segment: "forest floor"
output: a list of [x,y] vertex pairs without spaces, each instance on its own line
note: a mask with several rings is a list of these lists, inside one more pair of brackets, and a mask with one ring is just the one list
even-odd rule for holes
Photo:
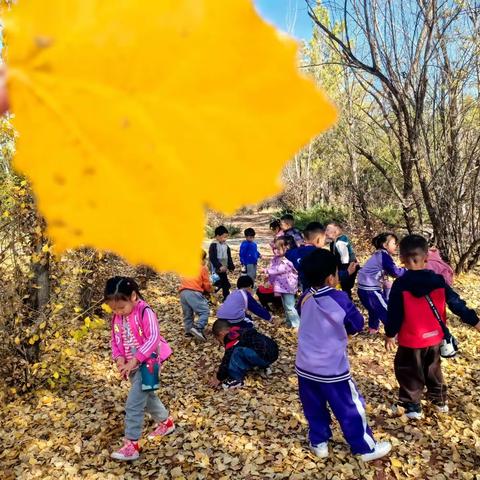
[[[45,360],[53,362],[61,355],[70,362],[69,381],[60,389],[43,389],[22,397],[14,395],[0,410],[0,479],[99,479],[103,480],[158,479],[367,479],[378,480],[401,479],[480,479],[480,334],[451,317],[453,332],[459,339],[461,352],[456,359],[442,362],[449,389],[450,414],[437,414],[425,404],[426,418],[415,422],[391,412],[397,389],[393,369],[393,353],[385,353],[382,336],[359,335],[351,339],[349,349],[353,376],[365,398],[371,426],[377,439],[392,441],[393,449],[389,457],[366,465],[352,456],[335,421],[330,458],[321,461],[308,452],[307,427],[298,398],[294,363],[297,334],[283,326],[275,327],[259,320],[258,328],[278,340],[282,352],[270,378],[248,377],[245,388],[232,391],[214,391],[206,384],[222,357],[222,350],[209,335],[208,343],[198,344],[184,337],[177,293],[178,281],[174,275],[162,275],[148,283],[144,296],[158,314],[162,332],[173,348],[174,354],[163,367],[159,396],[175,418],[177,429],[173,434],[157,442],[144,441],[142,457],[131,465],[110,460],[111,449],[120,445],[123,431],[123,410],[129,384],[119,380],[110,360],[108,317],[104,328],[91,331],[80,343],[65,333],[49,345]],[[233,218],[243,228],[254,225],[264,253],[263,266],[268,262],[268,214]],[[478,273],[461,276],[455,286],[473,308],[480,306],[480,277]],[[232,240],[234,258],[238,261],[238,240]],[[146,421],[145,430],[151,429],[151,421]],[[72,321],[65,316],[66,327]]]

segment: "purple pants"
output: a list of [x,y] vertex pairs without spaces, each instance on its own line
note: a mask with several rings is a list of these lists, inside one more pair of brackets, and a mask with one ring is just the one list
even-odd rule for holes
[[368,290],[359,289],[358,290],[358,295],[361,302],[368,312],[368,324],[370,328],[378,330],[379,328],[379,322],[385,323],[387,318],[387,300],[384,293],[379,290],[372,291]]
[[339,422],[345,438],[349,444],[353,454],[363,454],[373,452],[375,445],[373,435],[367,423],[364,401],[352,379],[331,383],[322,383],[298,376],[299,392],[305,416],[309,425],[309,440],[313,446],[326,442],[331,438],[332,434],[330,427],[331,419],[327,404]]

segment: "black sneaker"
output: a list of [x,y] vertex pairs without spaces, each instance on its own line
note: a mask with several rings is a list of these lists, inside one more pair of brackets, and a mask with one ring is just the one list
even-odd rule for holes
[[223,382],[222,385],[221,385],[224,390],[234,389],[243,387],[244,383],[242,380],[228,379]]

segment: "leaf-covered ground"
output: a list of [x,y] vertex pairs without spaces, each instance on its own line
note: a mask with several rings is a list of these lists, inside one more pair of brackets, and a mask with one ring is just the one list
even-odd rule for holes
[[[0,479],[9,479],[181,479],[374,479],[379,480],[413,478],[435,480],[456,479],[480,479],[480,368],[478,362],[480,339],[479,333],[453,320],[453,329],[461,344],[461,353],[457,359],[443,362],[444,372],[449,386],[450,414],[436,414],[426,405],[426,418],[415,423],[392,413],[390,408],[396,397],[396,383],[393,371],[393,353],[385,353],[381,336],[360,335],[351,339],[350,356],[354,377],[367,401],[370,421],[377,439],[388,439],[394,444],[390,457],[366,465],[351,455],[336,424],[329,458],[325,461],[316,459],[307,449],[307,427],[297,395],[297,382],[293,367],[296,342],[295,333],[283,326],[275,327],[260,322],[259,328],[273,336],[281,345],[281,355],[270,378],[249,377],[244,389],[228,392],[214,391],[207,386],[206,380],[214,371],[223,351],[211,340],[201,345],[184,338],[180,310],[176,292],[177,282],[173,276],[165,275],[150,283],[144,295],[159,314],[163,334],[173,346],[174,354],[164,367],[160,396],[176,419],[177,429],[174,434],[157,442],[144,442],[142,459],[132,464],[116,463],[109,458],[112,447],[118,446],[122,436],[124,402],[128,391],[127,383],[119,381],[110,361],[108,328],[94,330],[79,342],[68,336],[61,336],[51,343],[47,357],[53,362],[61,358],[69,364],[70,380],[60,389],[39,391],[26,397],[15,397],[0,411]],[[457,287],[472,306],[478,307],[480,296],[480,277],[473,274],[458,279]],[[147,420],[146,429],[152,426]]]

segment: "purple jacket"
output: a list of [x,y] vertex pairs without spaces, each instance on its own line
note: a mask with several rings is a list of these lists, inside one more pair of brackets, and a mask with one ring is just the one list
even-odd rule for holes
[[298,334],[298,346],[296,358],[296,371],[299,376],[319,382],[330,383],[343,381],[350,378],[349,365],[347,354],[348,334],[353,334],[362,330],[364,325],[363,317],[346,293],[329,287],[324,287],[317,290],[311,289],[305,293],[299,304],[301,319]]
[[275,256],[267,270],[269,277],[269,282],[273,287],[274,293],[279,294],[283,293],[294,294],[298,291],[298,273],[293,264],[293,263],[284,256]]
[[358,288],[364,290],[373,290],[378,291],[383,289],[384,278],[387,274],[392,277],[397,278],[401,276],[405,273],[406,269],[397,266],[389,253],[384,250],[377,250],[364,265],[359,271],[358,276]]
[[248,311],[265,320],[270,321],[271,317],[270,313],[259,304],[252,296],[249,292],[243,289],[238,289],[229,294],[225,301],[217,310],[217,318],[226,320],[230,323],[238,323],[243,321],[246,317],[246,312]]

